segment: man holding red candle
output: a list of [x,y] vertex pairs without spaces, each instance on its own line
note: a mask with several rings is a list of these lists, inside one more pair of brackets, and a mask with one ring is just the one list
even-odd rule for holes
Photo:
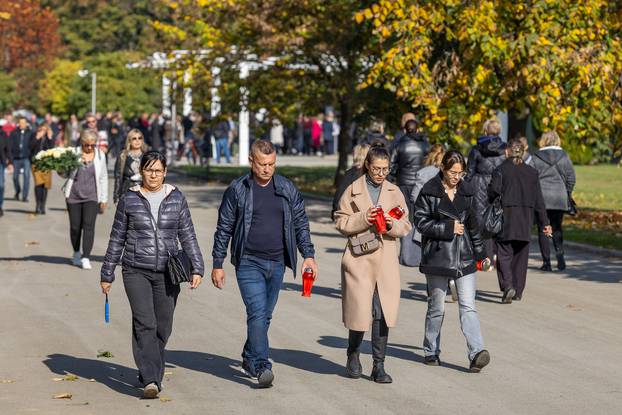
[[317,275],[314,247],[311,241],[308,220],[301,194],[291,181],[281,175],[275,175],[276,151],[271,142],[258,140],[253,143],[250,156],[251,172],[237,179],[227,188],[220,206],[218,223],[214,237],[212,282],[219,289],[224,288],[225,278],[223,265],[231,239],[231,261],[235,268],[237,282],[247,311],[247,337],[242,353],[242,368],[250,376],[257,379],[260,387],[271,387],[274,377],[269,355],[268,329],[277,300],[286,266],[296,271],[297,248],[304,259],[301,269],[311,268],[314,279]]

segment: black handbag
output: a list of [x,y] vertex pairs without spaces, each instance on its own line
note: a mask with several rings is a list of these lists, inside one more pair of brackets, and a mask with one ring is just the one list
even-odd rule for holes
[[485,209],[483,219],[483,225],[485,236],[494,237],[498,237],[501,233],[503,229],[503,208],[501,202],[501,197],[498,197]]
[[182,250],[179,250],[175,253],[169,253],[169,258],[167,264],[167,272],[172,284],[177,285],[184,282],[192,282],[193,277],[192,274],[192,267],[190,259],[186,253]]

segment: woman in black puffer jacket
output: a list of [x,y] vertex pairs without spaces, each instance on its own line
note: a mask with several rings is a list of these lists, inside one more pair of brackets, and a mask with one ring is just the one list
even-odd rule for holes
[[[501,129],[501,125],[497,119],[492,119],[485,122],[483,130],[483,136],[479,137],[477,141],[477,145],[473,147],[468,157],[467,168],[467,174],[465,180],[471,184],[474,190],[474,196],[475,210],[483,214],[488,205],[487,189],[492,177],[492,173],[505,159],[505,151],[506,145],[499,136]],[[496,253],[494,249],[495,245],[491,235],[483,234],[485,247],[487,256],[492,259]],[[482,225],[480,222],[480,231]]]
[[422,257],[419,270],[425,274],[428,290],[428,309],[426,315],[424,345],[425,363],[429,365],[440,365],[440,336],[444,313],[444,305],[448,281],[454,279],[458,293],[459,311],[462,331],[466,339],[471,372],[478,372],[489,363],[490,355],[485,349],[478,316],[475,307],[476,281],[476,261],[486,258],[474,208],[474,195],[469,183],[462,182],[466,169],[464,157],[458,151],[449,151],[444,156],[441,165],[441,172],[423,186],[415,203],[414,224],[422,236]]
[[132,343],[135,361],[139,371],[139,380],[144,386],[144,398],[155,398],[159,394],[164,373],[164,350],[172,329],[173,315],[180,286],[172,284],[166,271],[169,254],[178,251],[178,241],[190,260],[193,277],[190,287],[194,289],[200,285],[204,270],[204,265],[187,202],[184,195],[175,187],[164,183],[166,172],[166,158],[156,150],[143,154],[140,165],[142,185],[133,187],[118,203],[107,251],[101,272],[102,291],[107,295],[114,280],[115,267],[121,259],[124,285],[132,311],[133,318]]

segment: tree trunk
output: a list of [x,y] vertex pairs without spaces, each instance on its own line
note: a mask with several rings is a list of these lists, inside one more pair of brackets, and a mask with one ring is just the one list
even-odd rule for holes
[[521,114],[515,110],[510,109],[508,112],[508,140],[519,137],[526,136],[527,125],[528,117]]
[[338,161],[338,165],[334,180],[335,186],[337,186],[348,168],[348,157],[350,153],[352,140],[350,133],[350,126],[352,117],[350,103],[347,97],[340,97],[339,103],[341,122],[338,145],[338,152],[339,156]]

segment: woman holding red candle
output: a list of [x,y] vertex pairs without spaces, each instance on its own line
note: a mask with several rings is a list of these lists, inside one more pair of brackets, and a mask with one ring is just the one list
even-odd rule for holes
[[[377,383],[392,383],[392,378],[385,371],[384,366],[389,328],[396,325],[400,295],[400,283],[398,257],[396,240],[409,232],[411,228],[405,200],[399,188],[386,180],[389,170],[389,152],[381,145],[370,148],[364,163],[362,176],[351,184],[344,192],[335,215],[337,229],[349,239],[342,260],[342,305],[344,326],[349,329],[349,342],[346,369],[349,376],[353,378],[360,378],[362,371],[359,355],[364,334],[372,325],[372,339],[373,369],[370,377]],[[402,207],[401,215],[393,213],[396,217],[392,217],[389,213],[398,211],[397,207]]]

